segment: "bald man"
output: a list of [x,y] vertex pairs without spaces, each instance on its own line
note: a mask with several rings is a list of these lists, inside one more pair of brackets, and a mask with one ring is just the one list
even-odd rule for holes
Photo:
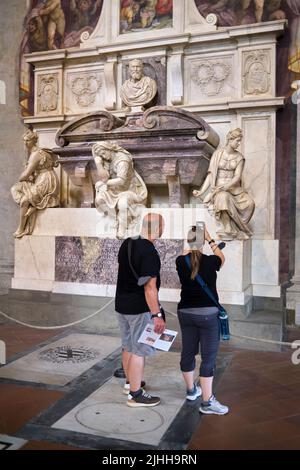
[[118,316],[122,339],[122,362],[126,377],[123,393],[128,395],[127,405],[131,407],[152,407],[160,404],[160,398],[151,396],[142,389],[146,385],[142,380],[144,371],[145,357],[155,354],[155,347],[137,342],[148,323],[154,324],[155,333],[162,333],[165,328],[165,324],[163,312],[159,304],[158,293],[160,285],[160,269],[161,265],[159,255],[154,246],[153,242],[162,236],[164,225],[162,215],[151,213],[145,216],[143,220],[141,234],[138,238],[128,238],[121,245],[118,256],[119,267],[116,294],[115,306]]

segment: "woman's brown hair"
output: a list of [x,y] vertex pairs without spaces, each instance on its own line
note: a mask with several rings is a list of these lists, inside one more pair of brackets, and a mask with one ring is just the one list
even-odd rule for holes
[[198,250],[192,250],[190,255],[191,259],[191,279],[194,280],[197,275],[198,275],[202,253]]
[[[194,280],[197,275],[198,275],[202,254],[200,250],[196,248],[192,249],[190,254],[191,266],[191,279]],[[189,232],[188,233],[187,239],[188,243],[192,246],[192,244],[196,242],[196,226],[193,226]]]

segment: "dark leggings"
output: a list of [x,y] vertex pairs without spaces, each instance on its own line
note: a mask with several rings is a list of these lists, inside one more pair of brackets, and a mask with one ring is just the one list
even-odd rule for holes
[[181,360],[180,364],[182,372],[189,372],[194,371],[196,363],[195,357],[199,352],[199,344],[200,346],[201,356],[200,377],[212,377],[214,374],[215,365],[219,344],[219,325],[218,314],[203,315],[184,313],[178,311],[178,316],[182,334],[182,345]]

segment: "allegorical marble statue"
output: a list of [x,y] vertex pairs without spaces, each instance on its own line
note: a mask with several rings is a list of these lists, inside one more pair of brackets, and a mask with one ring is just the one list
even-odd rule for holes
[[157,84],[155,80],[148,76],[145,76],[143,70],[143,64],[142,60],[138,59],[132,59],[129,64],[129,68],[130,78],[124,82],[123,86],[122,84],[120,95],[123,102],[129,107],[133,108],[137,108],[143,109],[143,106],[149,104],[154,98],[157,93]]
[[28,129],[23,138],[26,146],[30,153],[29,158],[21,175],[18,182],[10,190],[15,201],[20,207],[20,218],[18,230],[14,234],[15,238],[20,238],[25,235],[30,235],[33,231],[37,214],[37,210],[41,210],[50,207],[55,207],[59,206],[59,181],[54,169],[57,165],[56,156],[48,149],[39,148],[37,144],[38,138],[36,133]]
[[98,171],[99,181],[95,184],[96,191],[95,204],[98,211],[117,218],[117,237],[120,239],[124,238],[127,230],[133,227],[139,220],[141,209],[145,206],[147,197],[147,188],[142,178],[134,169],[133,160],[131,154],[114,142],[106,141],[95,143],[92,150],[94,159]]
[[[228,133],[227,138],[226,146],[215,151],[211,159],[207,176],[200,190],[193,191],[194,196],[203,200],[204,204],[212,205],[216,219],[220,222],[221,227],[217,232],[220,238],[228,240],[233,239],[248,239],[252,234],[248,224],[253,215],[255,207],[255,203],[249,194],[244,190],[242,182],[242,177],[245,161],[243,155],[238,151],[243,135],[241,129],[236,129]],[[208,190],[208,194],[203,197]]]

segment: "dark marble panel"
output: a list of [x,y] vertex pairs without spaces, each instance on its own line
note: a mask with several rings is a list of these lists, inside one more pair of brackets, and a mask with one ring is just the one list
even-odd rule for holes
[[161,263],[161,286],[164,288],[180,288],[180,285],[176,269],[175,261],[178,256],[182,253],[184,244],[183,240],[158,240],[154,243],[160,255]]
[[289,100],[284,108],[278,111],[277,115],[276,176],[276,227],[275,238],[280,239],[280,282],[283,283],[291,278],[294,272],[295,236],[295,218],[296,196],[296,168],[297,140],[296,135],[297,107]]
[[100,239],[92,237],[56,237],[55,280],[63,282],[89,283],[100,284],[115,284],[117,277],[117,255],[121,242],[117,240],[104,239]]
[[[90,283],[97,284],[112,285],[116,284],[118,267],[117,260],[118,251],[122,242],[115,239],[100,239],[92,237],[56,237],[55,274],[55,280],[62,282]],[[183,246],[183,240],[157,240],[155,245],[160,255],[162,264],[161,275],[162,287],[167,288],[180,288],[175,263],[176,257],[182,252]]]

